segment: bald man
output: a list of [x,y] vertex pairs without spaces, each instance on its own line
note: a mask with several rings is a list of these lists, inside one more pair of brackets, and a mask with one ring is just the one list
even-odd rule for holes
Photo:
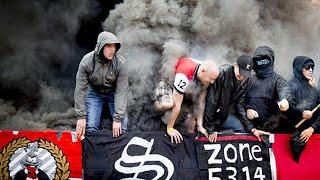
[[179,143],[183,140],[182,136],[178,130],[174,129],[174,126],[181,109],[181,105],[185,95],[186,91],[192,91],[192,84],[200,87],[200,94],[198,97],[194,97],[194,99],[197,99],[198,103],[197,113],[195,115],[196,119],[202,119],[204,109],[206,93],[206,88],[215,81],[215,80],[219,75],[219,71],[218,67],[214,61],[210,60],[205,61],[201,62],[188,57],[179,58],[178,62],[175,67],[175,71],[174,88],[172,96],[173,100],[171,113],[169,116],[167,123],[167,132],[171,139],[171,143]]

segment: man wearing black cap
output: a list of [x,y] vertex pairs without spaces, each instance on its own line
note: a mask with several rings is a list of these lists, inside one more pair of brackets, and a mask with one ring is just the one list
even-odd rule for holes
[[[219,75],[215,83],[211,85],[207,88],[207,92],[206,101],[202,126],[202,119],[198,120],[198,130],[207,137],[208,137],[210,142],[216,141],[217,135],[217,131],[224,130],[231,130],[234,132],[240,132],[244,131],[244,127],[242,123],[242,119],[247,117],[246,116],[244,108],[239,108],[238,104],[242,96],[244,96],[248,87],[250,83],[250,79],[253,66],[252,58],[246,55],[242,55],[237,58],[236,62],[232,65],[229,64],[221,66]],[[233,115],[229,115],[229,109],[232,104],[234,104],[237,117]]]

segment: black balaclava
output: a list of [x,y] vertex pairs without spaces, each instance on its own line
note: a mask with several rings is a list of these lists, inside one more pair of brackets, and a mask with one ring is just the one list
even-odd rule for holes
[[271,76],[273,74],[274,62],[274,53],[272,49],[270,47],[266,46],[259,46],[256,50],[253,57],[253,68],[256,73],[256,76],[260,79],[264,79]]

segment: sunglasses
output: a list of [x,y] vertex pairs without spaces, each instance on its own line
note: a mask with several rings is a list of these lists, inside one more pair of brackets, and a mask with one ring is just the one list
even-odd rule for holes
[[314,65],[310,64],[311,65],[305,65],[303,68],[306,70],[310,70],[311,67],[312,71],[314,69]]

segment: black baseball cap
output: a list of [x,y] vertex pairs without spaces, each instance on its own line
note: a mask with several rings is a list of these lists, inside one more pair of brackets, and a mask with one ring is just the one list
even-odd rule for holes
[[239,66],[239,70],[241,75],[247,78],[251,77],[251,74],[253,66],[253,61],[251,56],[246,55],[242,55],[238,57],[236,61],[237,65]]

